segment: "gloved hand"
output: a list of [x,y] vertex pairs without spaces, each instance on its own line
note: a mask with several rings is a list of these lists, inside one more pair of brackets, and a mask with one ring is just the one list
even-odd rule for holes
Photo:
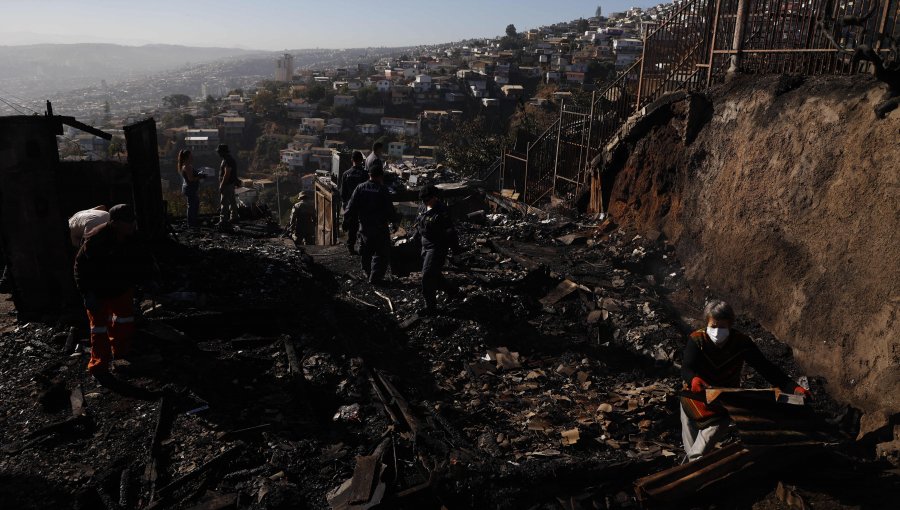
[[794,389],[793,393],[796,395],[799,395],[811,400],[813,399],[812,393],[807,389],[799,385],[797,385]]
[[708,383],[701,378],[696,376],[692,379],[690,387],[692,392],[697,393],[703,392],[707,388],[710,386]]

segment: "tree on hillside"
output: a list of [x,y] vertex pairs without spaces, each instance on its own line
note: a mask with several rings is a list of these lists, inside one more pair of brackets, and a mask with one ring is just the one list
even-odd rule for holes
[[315,84],[306,91],[308,100],[314,102],[318,102],[324,100],[328,94],[329,88],[321,84]]
[[181,108],[185,107],[190,104],[191,100],[189,96],[182,94],[172,94],[162,98],[162,103],[166,106],[173,109]]
[[372,107],[383,106],[384,102],[382,95],[375,87],[369,86],[360,89],[357,93],[357,101],[360,106],[367,106]]
[[576,30],[579,34],[583,34],[583,33],[588,31],[590,27],[589,22],[585,19],[582,18],[577,21],[576,26]]
[[516,38],[510,37],[502,37],[500,41],[500,46],[499,46],[501,50],[511,50],[523,47],[521,41]]
[[518,36],[516,28],[513,24],[509,24],[506,28],[505,32],[508,37],[513,38]]
[[465,176],[471,175],[493,163],[500,154],[508,140],[503,135],[487,128],[484,117],[476,117],[475,119],[458,121],[448,128],[441,130],[438,148],[440,156],[455,170]]
[[600,17],[602,17],[602,6],[598,5],[595,11],[595,16],[599,18]]
[[253,103],[255,111],[262,114],[263,113],[272,112],[276,108],[278,103],[277,98],[272,92],[266,89],[262,89],[257,92],[254,98]]

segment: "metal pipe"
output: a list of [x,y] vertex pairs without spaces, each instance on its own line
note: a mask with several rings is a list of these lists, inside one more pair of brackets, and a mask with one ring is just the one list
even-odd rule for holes
[[735,24],[735,29],[732,48],[736,51],[731,57],[730,66],[727,72],[728,75],[732,75],[739,70],[741,64],[745,27],[747,20],[751,0],[738,0],[737,17]]

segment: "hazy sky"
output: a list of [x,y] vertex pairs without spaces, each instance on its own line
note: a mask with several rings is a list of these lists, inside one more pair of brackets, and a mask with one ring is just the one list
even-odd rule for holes
[[294,0],[261,0],[247,1],[225,0],[0,0],[0,45],[48,43],[101,42],[135,45],[157,43],[273,50],[322,47],[331,48],[408,45],[447,42],[472,37],[501,35],[509,22],[521,29],[532,28],[543,24],[592,16],[599,3],[605,13],[623,10],[632,5],[648,6],[658,4],[659,0],[614,0],[598,2],[567,0],[521,0],[513,1],[465,0],[420,1],[406,0]]

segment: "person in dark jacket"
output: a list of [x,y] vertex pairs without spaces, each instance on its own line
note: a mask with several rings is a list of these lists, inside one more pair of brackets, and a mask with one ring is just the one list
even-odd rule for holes
[[122,358],[128,354],[135,327],[133,304],[134,287],[139,282],[147,280],[150,273],[151,262],[134,238],[135,218],[132,206],[120,204],[109,209],[110,220],[87,233],[75,259],[74,274],[77,287],[82,295],[90,324],[91,356],[87,370],[93,375],[107,374],[113,357]]
[[188,227],[199,227],[199,219],[198,219],[200,203],[199,194],[199,188],[201,180],[205,178],[205,175],[197,173],[193,166],[193,160],[192,151],[188,149],[184,149],[178,152],[176,163],[178,172],[183,179],[182,192],[186,196],[187,205],[186,214]]
[[377,167],[383,170],[384,166],[384,162],[382,159],[383,143],[377,142],[373,144],[372,150],[366,159],[365,167],[367,171],[371,172],[373,168]]
[[348,249],[351,254],[356,254],[356,245],[359,228],[359,223],[358,218],[347,216],[347,207],[351,197],[356,188],[361,184],[369,180],[369,175],[365,168],[365,159],[362,153],[358,151],[354,151],[352,155],[352,160],[353,166],[345,172],[341,178],[340,194],[341,196],[343,220],[342,227],[347,231],[348,237],[347,243]]
[[235,159],[230,153],[228,145],[224,144],[220,144],[217,148],[217,153],[222,159],[220,166],[219,184],[220,198],[220,226],[225,227],[233,221],[238,221],[238,208],[235,194],[235,190],[241,183],[237,173],[237,165]]
[[[710,387],[736,388],[740,386],[741,374],[745,363],[750,364],[767,381],[785,392],[812,397],[808,390],[798,385],[778,368],[765,358],[751,338],[732,328],[735,318],[733,308],[723,301],[713,300],[705,307],[706,329],[695,331],[688,339],[682,360],[682,375],[687,389],[694,393],[701,393]],[[726,430],[728,422],[727,416],[719,406],[682,396],[681,401],[682,432],[687,461],[693,461],[710,451]]]
[[437,313],[436,296],[437,290],[443,290],[449,295],[454,296],[458,294],[459,290],[453,286],[444,278],[442,271],[449,249],[455,253],[459,251],[458,237],[448,207],[438,198],[438,190],[433,186],[427,186],[419,193],[422,204],[419,209],[415,224],[416,228],[414,239],[418,238],[421,242],[423,262],[422,271],[422,290],[426,307],[419,313],[429,315]]
[[384,172],[382,166],[373,166],[369,171],[369,180],[356,188],[350,198],[346,210],[348,216],[358,218],[360,229],[360,245],[361,265],[370,283],[377,285],[383,284],[385,275],[390,259],[391,242],[390,237],[390,224],[396,221],[397,215],[387,189],[383,184]]
[[301,191],[298,195],[295,203],[292,207],[288,227],[288,231],[295,242],[306,245],[314,245],[316,241],[317,218],[315,204],[309,197],[307,191]]

